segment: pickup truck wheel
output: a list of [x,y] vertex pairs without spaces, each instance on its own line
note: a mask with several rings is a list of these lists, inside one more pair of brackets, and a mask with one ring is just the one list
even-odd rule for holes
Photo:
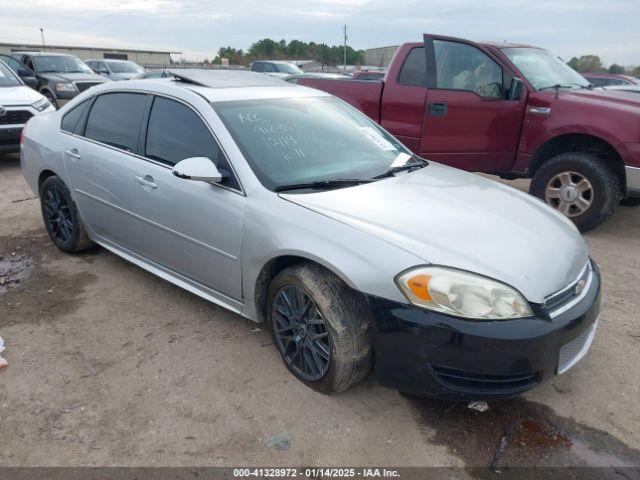
[[51,176],[43,182],[40,192],[41,210],[46,229],[54,244],[61,250],[68,253],[74,253],[91,247],[95,244],[88,237],[80,219],[76,205],[72,198],[68,189],[62,180],[56,176]]
[[543,200],[548,204],[570,218],[582,232],[590,230],[601,224],[611,216],[619,202],[621,189],[619,178],[606,165],[603,160],[596,155],[582,152],[570,152],[558,155],[545,162],[536,172],[531,182],[530,193]]
[[316,265],[310,264],[300,264],[288,268],[279,273],[270,284],[267,297],[267,320],[278,351],[288,370],[297,378],[310,387],[323,393],[340,392],[361,380],[369,371],[373,362],[371,327],[371,316],[365,300],[332,273]]
[[41,93],[45,96],[54,107],[57,110],[59,108],[57,103],[57,99],[55,97],[51,92],[47,90],[43,90]]

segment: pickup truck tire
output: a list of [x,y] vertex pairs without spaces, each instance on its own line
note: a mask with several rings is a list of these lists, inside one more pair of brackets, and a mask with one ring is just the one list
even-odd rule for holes
[[310,387],[322,393],[341,392],[363,379],[370,370],[373,362],[373,342],[371,330],[371,314],[364,298],[352,290],[334,274],[318,265],[309,263],[294,265],[283,270],[270,283],[267,295],[267,322],[276,347],[288,370],[297,378]]
[[68,253],[75,253],[89,248],[95,245],[88,237],[79,215],[77,208],[65,183],[57,176],[51,176],[43,182],[40,191],[41,210],[46,229],[53,243],[61,250]]
[[59,108],[56,97],[55,96],[51,91],[45,89],[41,92],[49,101],[55,108],[56,110]]
[[604,160],[594,154],[582,152],[568,152],[556,156],[543,163],[533,176],[530,188],[530,193],[539,198],[570,218],[582,233],[594,228],[608,219],[614,212],[620,200],[621,192],[621,187],[619,178],[606,164]]

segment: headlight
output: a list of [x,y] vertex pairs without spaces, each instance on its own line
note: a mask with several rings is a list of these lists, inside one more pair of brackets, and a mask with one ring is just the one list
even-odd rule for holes
[[33,104],[32,103],[32,107],[36,109],[37,111],[41,112],[45,110],[51,106],[51,104],[47,98],[42,98],[44,99],[39,100]]
[[61,92],[74,92],[76,91],[75,86],[71,83],[60,83],[56,84],[56,91]]
[[441,267],[419,267],[400,274],[396,279],[397,284],[411,303],[417,306],[451,315],[476,320],[499,320],[534,316],[531,308],[526,300],[515,290],[507,285],[491,279],[463,271]]

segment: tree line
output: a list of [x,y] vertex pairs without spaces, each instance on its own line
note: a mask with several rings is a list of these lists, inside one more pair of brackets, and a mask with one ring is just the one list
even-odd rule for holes
[[[220,64],[222,58],[228,59],[230,64],[248,66],[252,61],[261,59],[284,60],[314,60],[321,64],[331,66],[342,65],[344,61],[344,46],[330,46],[323,43],[307,42],[292,40],[288,42],[284,40],[276,41],[269,39],[261,39],[251,45],[247,52],[229,46],[218,49],[217,56],[211,61],[205,59],[205,63]],[[347,44],[346,51],[346,60],[348,65],[362,65],[364,61],[364,50],[356,50]]]
[[585,55],[578,57],[573,57],[567,64],[579,73],[600,73],[623,74],[638,76],[640,76],[640,66],[632,67],[626,67],[615,63],[606,68],[598,55]]

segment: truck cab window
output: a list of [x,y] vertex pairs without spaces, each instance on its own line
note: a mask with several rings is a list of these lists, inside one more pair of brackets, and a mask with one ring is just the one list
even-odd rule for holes
[[484,53],[475,47],[461,43],[448,41],[434,40],[437,78],[436,87],[442,89],[464,90],[473,92],[482,97],[503,98],[503,75],[502,68]]
[[411,49],[401,69],[398,79],[399,84],[411,86],[425,86],[426,64],[426,60],[424,47],[419,47]]

